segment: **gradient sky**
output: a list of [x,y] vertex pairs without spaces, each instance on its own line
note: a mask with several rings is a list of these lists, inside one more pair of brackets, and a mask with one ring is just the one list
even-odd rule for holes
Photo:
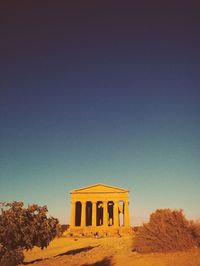
[[48,205],[49,212],[60,219],[61,223],[69,223],[69,190],[96,183],[104,183],[129,189],[130,195],[131,223],[136,224],[145,220],[156,208],[183,208],[188,219],[200,217],[200,33],[200,5],[191,1],[179,1],[179,4],[154,5],[144,1],[140,5],[132,3],[122,4],[100,1],[82,1],[71,3],[55,1],[37,4],[33,1],[14,1],[10,4],[0,3],[0,164],[0,200],[5,201],[19,200],[28,203],[37,203],[41,205]]

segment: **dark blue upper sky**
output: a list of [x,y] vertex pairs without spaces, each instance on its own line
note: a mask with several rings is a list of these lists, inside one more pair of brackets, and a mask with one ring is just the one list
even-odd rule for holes
[[69,210],[69,189],[100,182],[123,187],[130,189],[131,210],[134,217],[132,222],[136,223],[158,207],[183,208],[189,217],[196,218],[200,216],[198,205],[200,201],[200,146],[200,29],[200,5],[191,1],[183,1],[178,4],[151,4],[146,1],[139,4],[130,3],[126,4],[82,1],[71,4],[50,2],[37,4],[25,1],[0,5],[0,128],[0,200],[22,200],[27,203],[47,204],[51,213],[59,218],[63,222],[67,222]]

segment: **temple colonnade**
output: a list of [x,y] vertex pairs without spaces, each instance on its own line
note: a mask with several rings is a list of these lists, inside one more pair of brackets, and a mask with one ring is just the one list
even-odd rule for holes
[[70,226],[71,232],[79,230],[79,232],[85,232],[89,230],[94,232],[109,231],[107,232],[114,230],[118,228],[130,228],[129,203],[128,195],[129,191],[125,189],[120,188],[102,184],[96,184],[84,188],[76,189],[71,191],[71,203]]
[[75,227],[79,226],[83,227],[90,226],[96,227],[97,226],[112,226],[116,227],[123,226],[130,227],[129,206],[129,201],[117,201],[107,200],[105,201],[97,200],[95,201],[71,201],[71,219],[70,223],[71,227]]

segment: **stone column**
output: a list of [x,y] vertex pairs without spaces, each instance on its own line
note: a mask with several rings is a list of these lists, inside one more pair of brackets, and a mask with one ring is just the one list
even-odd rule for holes
[[129,207],[129,203],[130,202],[126,201],[124,203],[124,225],[125,227],[129,227],[130,225],[130,220]]
[[86,225],[86,202],[81,202],[82,206],[81,211],[81,227],[85,227]]
[[114,227],[118,227],[119,225],[119,212],[118,201],[115,201],[114,204]]
[[97,203],[96,202],[92,202],[92,226],[96,227],[96,222],[97,208]]
[[71,201],[71,206],[70,221],[70,227],[74,227],[75,225],[75,221],[76,209],[76,205],[74,201]]
[[103,226],[108,226],[108,203],[109,202],[105,201],[103,203]]

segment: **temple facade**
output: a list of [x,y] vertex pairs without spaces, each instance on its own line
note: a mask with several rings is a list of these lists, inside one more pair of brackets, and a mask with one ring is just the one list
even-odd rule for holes
[[70,229],[69,231],[71,235],[111,235],[115,234],[124,233],[130,231],[129,199],[128,198],[129,191],[125,189],[107,185],[103,184],[96,184],[86,187],[72,190],[70,193],[71,195],[71,204],[70,225]]

